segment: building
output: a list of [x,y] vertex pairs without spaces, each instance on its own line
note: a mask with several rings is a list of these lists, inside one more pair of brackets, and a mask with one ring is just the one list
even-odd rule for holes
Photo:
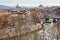
[[0,13],[0,28],[4,28],[7,27],[8,23],[12,20],[10,18],[10,13],[8,12],[2,12],[4,13]]
[[39,5],[40,6],[37,8],[42,9],[44,10],[44,6],[43,5]]
[[25,19],[26,19],[26,14],[28,13],[24,13],[27,11],[23,10],[21,12],[17,12],[18,16],[18,18],[22,20]]

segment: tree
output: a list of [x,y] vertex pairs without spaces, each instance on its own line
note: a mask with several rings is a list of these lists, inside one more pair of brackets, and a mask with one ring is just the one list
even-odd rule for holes
[[2,15],[0,18],[0,25],[1,27],[0,28],[4,28],[7,27],[8,22],[8,18],[7,15]]

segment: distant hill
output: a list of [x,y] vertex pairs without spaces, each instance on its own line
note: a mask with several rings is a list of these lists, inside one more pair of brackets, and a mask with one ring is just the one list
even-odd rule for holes
[[[0,5],[0,8],[6,9],[7,7],[7,9],[12,8],[16,8],[16,6],[10,6]],[[31,8],[28,6],[20,6],[20,8]],[[32,8],[33,8],[33,7],[32,6]]]
[[[7,9],[11,8],[15,8],[17,6],[10,6],[0,5],[0,8],[6,9],[7,7]],[[22,8],[27,8],[29,7],[23,6],[19,6]]]
[[0,5],[0,8],[4,8],[3,9],[7,8],[11,8],[13,7],[2,5]]
[[53,6],[50,8],[59,8],[60,6]]

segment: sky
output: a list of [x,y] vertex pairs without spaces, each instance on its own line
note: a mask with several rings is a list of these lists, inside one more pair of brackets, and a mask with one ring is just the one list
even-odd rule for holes
[[60,6],[60,0],[0,0],[0,5],[13,6],[17,6],[15,5],[19,4],[19,6],[27,6],[36,7],[40,5],[40,4],[44,6]]

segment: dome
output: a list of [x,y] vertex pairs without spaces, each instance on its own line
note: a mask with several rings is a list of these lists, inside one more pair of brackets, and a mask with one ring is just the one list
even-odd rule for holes
[[20,8],[18,4],[17,3],[16,8]]
[[39,5],[39,7],[43,7],[43,5]]

